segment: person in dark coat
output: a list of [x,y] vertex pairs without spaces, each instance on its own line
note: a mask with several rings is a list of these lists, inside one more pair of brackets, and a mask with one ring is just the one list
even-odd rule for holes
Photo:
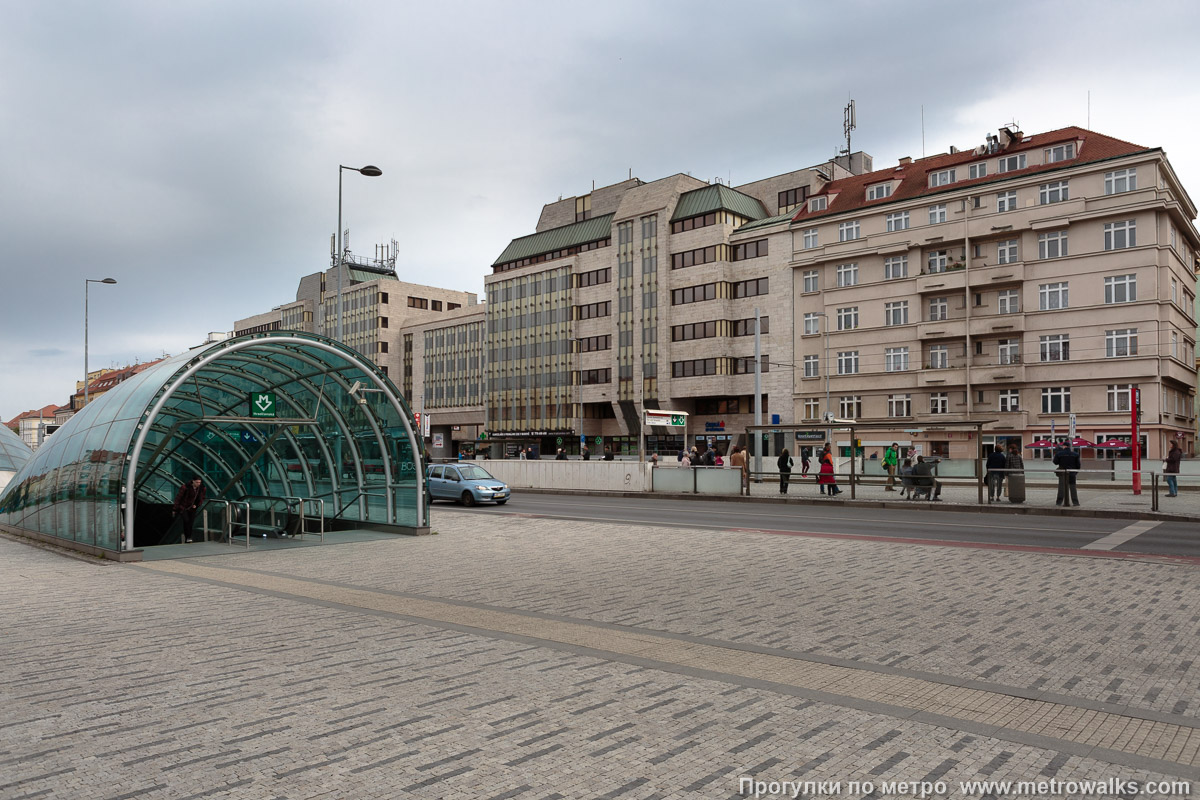
[[556,458],[556,460],[567,460],[567,456],[563,448],[558,448]]
[[1178,443],[1173,441],[1170,450],[1167,455],[1164,462],[1164,474],[1168,489],[1167,497],[1178,497],[1178,476],[1180,472],[1180,464],[1183,454],[1183,452]]
[[933,501],[940,501],[940,493],[942,485],[933,475],[932,465],[924,459],[923,455],[917,455],[917,462],[913,468],[913,476],[914,484],[917,489],[932,489],[932,496],[929,498]]
[[581,458],[585,461],[590,460],[590,451],[588,447],[584,445],[581,450]]
[[788,449],[784,448],[778,458],[777,463],[780,475],[780,494],[787,494],[789,479],[793,464],[793,460],[790,455]]
[[1064,444],[1056,452],[1053,458],[1053,464],[1057,467],[1056,472],[1058,476],[1058,491],[1056,501],[1056,506],[1064,506],[1069,505],[1080,506],[1076,484],[1077,480],[1077,472],[1081,467],[1079,455]]
[[605,447],[603,455],[603,461],[614,461],[614,455],[610,447]]
[[1002,498],[1002,487],[1005,475],[1003,471],[1006,467],[1007,460],[1003,448],[996,446],[989,455],[986,462],[986,479],[989,496],[989,502],[993,502]]
[[206,498],[205,488],[201,477],[197,475],[181,487],[176,497],[173,508],[173,516],[178,516],[182,520],[183,526],[182,541],[190,544],[193,540],[193,529],[195,517]]

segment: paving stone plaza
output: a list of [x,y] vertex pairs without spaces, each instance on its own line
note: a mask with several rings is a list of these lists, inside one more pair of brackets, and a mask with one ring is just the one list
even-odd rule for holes
[[[885,797],[884,781],[943,781],[949,797],[964,797],[959,781],[1200,781],[1200,569],[1186,565],[753,533],[558,521],[446,511],[434,514],[435,535],[121,565],[91,561],[1,537],[3,625],[0,636],[0,798],[631,798],[749,797],[740,779],[839,783],[841,797]],[[871,784],[875,793],[849,791],[852,781]],[[1133,796],[1113,790],[1088,797]]]

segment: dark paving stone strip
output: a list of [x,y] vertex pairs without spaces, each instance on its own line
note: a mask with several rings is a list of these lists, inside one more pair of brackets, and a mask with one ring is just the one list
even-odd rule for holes
[[631,736],[609,745],[596,751],[590,753],[587,755],[594,757],[603,755],[618,749],[626,745],[640,740],[641,736]]
[[774,737],[777,733],[773,731],[767,731],[760,735],[738,745],[730,749],[730,753],[739,753],[751,748],[762,742]]
[[611,704],[617,702],[615,699],[610,699],[583,708],[571,711],[570,713],[574,715],[583,714],[603,707]]
[[24,784],[71,773],[76,771],[76,767],[71,767],[26,778],[4,784],[0,784],[0,790],[6,789]]
[[633,723],[626,723],[601,732],[588,737],[588,741],[597,741],[608,736],[628,729],[634,727]]
[[107,799],[110,800],[127,800],[131,798],[147,794],[166,787],[162,784],[154,784],[154,785],[120,795],[113,797]]
[[597,798],[597,800],[611,800],[634,790],[648,782],[648,778],[643,777],[630,782],[608,793]]
[[506,766],[516,766],[563,748],[563,744],[557,744],[546,748],[526,755],[508,762],[506,762]]
[[435,768],[461,759],[475,754],[481,752],[481,748],[473,748],[439,760],[426,764],[420,765],[415,768],[419,771],[423,771]]
[[227,756],[242,752],[240,749],[236,748],[231,750],[200,757],[177,763],[168,765],[162,768],[164,772],[181,768]]
[[392,730],[403,727],[418,722],[433,718],[432,714],[426,714],[415,717],[390,725],[377,729],[380,731],[385,731]]
[[655,765],[664,762],[697,745],[697,741],[693,740],[673,749],[660,754],[650,759],[647,763]]
[[348,772],[355,774],[382,767],[408,757],[419,754],[419,750],[410,750],[412,751],[403,752],[383,760],[354,768]]
[[148,761],[181,753],[191,749],[191,745],[185,745],[172,750],[143,756],[129,761],[123,762],[123,766],[131,766]]
[[532,787],[528,785],[522,785],[506,792],[496,795],[495,795],[487,800],[509,800],[531,790]]
[[282,753],[291,750],[290,745],[273,750],[265,751],[253,753],[243,758],[233,760],[213,765],[215,768],[222,769],[235,765]]
[[199,800],[199,798],[208,797],[218,793],[227,791],[245,786],[253,782],[252,778],[247,778],[236,782],[227,784],[181,798],[178,800]]
[[426,780],[415,783],[403,788],[401,792],[411,792],[424,787],[432,785],[447,779],[463,774],[472,770],[472,767],[463,767],[440,776],[432,776]]
[[285,731],[290,730],[292,726],[285,726],[281,727],[269,729],[237,738],[225,740],[223,744],[230,745],[248,741],[275,733],[279,733]]
[[302,766],[294,769],[276,774],[276,779],[282,779],[298,773],[314,769],[318,769],[327,766],[346,760],[347,756],[340,756],[340,757],[329,759],[318,763],[308,764]]
[[684,787],[684,791],[690,791],[694,792],[702,789],[735,769],[734,767],[726,767],[722,769],[709,774],[699,779],[688,786]]

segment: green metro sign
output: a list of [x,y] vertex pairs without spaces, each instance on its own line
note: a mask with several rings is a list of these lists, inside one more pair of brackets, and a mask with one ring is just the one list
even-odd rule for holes
[[256,392],[249,395],[250,415],[253,418],[276,418],[276,394],[273,392]]

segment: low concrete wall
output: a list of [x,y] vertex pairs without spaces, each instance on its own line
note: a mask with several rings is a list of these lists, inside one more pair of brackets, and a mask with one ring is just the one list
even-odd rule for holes
[[496,477],[515,489],[531,488],[647,492],[651,489],[650,472],[651,465],[632,461],[536,460],[532,461],[510,460],[492,460],[475,462]]

